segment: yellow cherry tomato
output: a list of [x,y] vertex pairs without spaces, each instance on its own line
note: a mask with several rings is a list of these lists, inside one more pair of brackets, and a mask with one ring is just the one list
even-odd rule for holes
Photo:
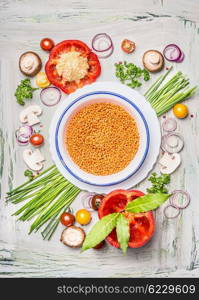
[[47,77],[45,72],[39,72],[36,77],[36,83],[38,87],[43,88],[48,87],[50,84],[50,82]]
[[176,117],[181,119],[186,117],[188,114],[188,109],[186,105],[182,104],[176,104],[173,108],[173,112]]
[[91,216],[90,212],[85,209],[81,209],[77,211],[76,214],[76,221],[81,225],[87,225],[91,220]]

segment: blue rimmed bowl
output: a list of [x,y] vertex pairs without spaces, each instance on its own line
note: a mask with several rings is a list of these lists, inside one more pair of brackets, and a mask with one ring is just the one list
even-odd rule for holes
[[[56,165],[63,175],[67,178],[67,173],[68,174],[77,180],[90,185],[104,187],[118,184],[126,180],[137,172],[145,161],[149,149],[150,141],[149,129],[147,122],[140,108],[135,103],[133,98],[130,99],[119,93],[107,90],[97,89],[92,90],[90,85],[88,91],[88,93],[83,92],[88,89],[86,88],[82,89],[82,94],[80,91],[71,95],[62,102],[55,113],[50,129],[50,140],[51,152]],[[86,172],[79,168],[79,167],[71,158],[64,142],[64,134],[68,123],[77,111],[90,104],[99,102],[110,102],[122,106],[136,121],[140,137],[140,142],[138,150],[135,156],[126,168],[117,173],[105,176],[97,176]]]

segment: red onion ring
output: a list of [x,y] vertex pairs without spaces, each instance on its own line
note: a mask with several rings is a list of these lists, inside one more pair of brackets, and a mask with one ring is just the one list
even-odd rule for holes
[[[104,55],[98,55],[98,58],[107,58],[111,56],[114,50],[114,48],[113,43],[111,38],[108,34],[104,33],[100,33],[96,35],[95,35],[93,39],[92,40],[92,46],[93,50],[97,52],[104,53]],[[106,47],[102,49],[100,47],[100,39],[102,44],[102,41],[106,41],[108,43],[107,47]],[[99,45],[98,49],[96,46],[96,42],[99,41]]]
[[[171,132],[165,135],[163,135],[162,140],[161,147],[163,151],[170,153],[177,153],[181,151],[183,149],[184,145],[184,141],[181,135],[177,133],[173,132]],[[168,140],[171,136],[175,136],[179,138],[180,141],[181,139],[181,144],[180,147],[178,142],[178,145],[175,147],[169,146],[168,141]]]
[[25,138],[28,137],[28,138],[32,135],[34,130],[33,130],[32,126],[26,125],[22,125],[24,126],[19,127],[18,131],[19,135],[25,137]]
[[[186,191],[180,190],[175,190],[172,194],[171,198],[169,200],[171,205],[179,209],[185,209],[190,203],[190,196]],[[186,199],[185,203],[184,205],[180,205],[180,204],[175,201],[177,201],[177,197],[180,193],[181,194],[185,196],[184,198]]]
[[29,141],[29,138],[25,137],[21,136],[23,135],[18,135],[17,131],[16,130],[15,134],[17,142],[21,145],[27,145]]
[[[107,51],[111,48],[112,48],[113,45],[111,37],[107,34],[105,33],[100,33],[98,34],[97,34],[93,37],[92,42],[92,47],[94,51],[99,52],[103,52]],[[95,45],[95,42],[100,39],[102,38],[104,38],[109,42],[109,46],[107,48],[103,49],[97,49]]]
[[[170,132],[175,131],[177,127],[177,123],[175,119],[173,118],[170,118],[166,119],[162,124],[162,128],[163,126],[164,131]],[[170,125],[170,129],[169,127]]]
[[15,131],[15,134],[17,141],[19,144],[24,145],[28,144],[30,136],[32,135],[34,130],[33,130],[32,126],[26,125],[24,125],[20,127]]
[[180,48],[175,44],[171,44],[167,45],[163,51],[163,54],[164,56],[168,61],[177,62],[180,58],[182,54],[182,52]]
[[81,200],[84,208],[88,210],[89,211],[94,211],[91,205],[91,203],[92,197],[96,194],[94,193],[88,192],[84,195],[83,195]]
[[[40,98],[42,103],[47,106],[53,106],[59,103],[59,102],[61,98],[61,90],[60,92],[59,88],[50,86],[50,87],[43,88],[40,93]],[[53,91],[51,90],[56,91],[56,95],[54,101],[54,102],[50,100],[50,101],[46,98],[45,97],[49,91]]]
[[[164,212],[165,217],[167,217],[169,219],[173,219],[178,217],[180,213],[180,209],[176,207],[172,206],[174,205],[168,204],[164,209],[163,214]],[[174,216],[169,216],[168,212],[168,208],[170,208],[171,207],[176,210],[176,214],[172,215]]]

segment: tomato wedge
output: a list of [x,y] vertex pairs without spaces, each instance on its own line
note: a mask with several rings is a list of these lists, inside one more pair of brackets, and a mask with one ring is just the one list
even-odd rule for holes
[[[155,229],[155,221],[153,215],[151,211],[143,213],[129,213],[124,211],[125,207],[127,203],[136,199],[136,198],[145,195],[141,191],[135,190],[115,190],[107,195],[103,200],[100,206],[98,213],[100,219],[105,216],[112,213],[117,212],[121,212],[129,221],[130,230],[130,234],[129,247],[133,248],[137,248],[141,247],[147,243],[152,237]],[[113,247],[119,248],[119,244],[117,239],[116,230],[115,228],[109,235],[106,239]]]
[[[78,88],[82,87],[87,84],[94,82],[101,73],[101,68],[100,63],[96,54],[92,52],[90,48],[86,44],[81,41],[77,40],[64,40],[53,47],[49,55],[49,59],[45,66],[45,71],[48,78],[51,83],[59,88],[64,92],[68,94],[72,93]],[[82,78],[77,80],[67,81],[62,75],[58,74],[56,67],[60,58],[62,54],[68,53],[70,52],[79,52],[81,57],[86,57],[87,61],[89,67],[86,75]]]

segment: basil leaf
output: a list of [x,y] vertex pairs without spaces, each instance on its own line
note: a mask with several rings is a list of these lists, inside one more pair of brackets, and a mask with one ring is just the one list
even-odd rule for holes
[[154,194],[148,194],[137,198],[131,202],[129,202],[125,209],[128,212],[136,213],[145,212],[156,209],[158,207],[168,199],[171,196],[167,194],[158,193]]
[[121,249],[122,249],[123,253],[126,254],[126,251],[128,247],[128,244],[130,236],[129,223],[127,219],[121,214],[120,214],[117,220],[116,228],[117,236],[118,241]]
[[117,220],[119,216],[120,213],[113,213],[104,217],[95,224],[91,230],[86,236],[86,238],[84,241],[82,248],[83,251],[96,246],[108,236],[116,226]]

